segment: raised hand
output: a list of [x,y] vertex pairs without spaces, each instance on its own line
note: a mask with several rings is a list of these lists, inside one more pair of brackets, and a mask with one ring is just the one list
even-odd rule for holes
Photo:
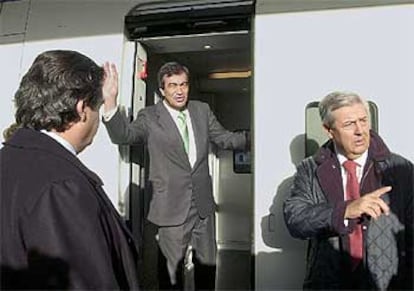
[[355,200],[349,203],[346,209],[345,214],[345,219],[351,219],[360,217],[364,214],[368,215],[375,219],[379,218],[383,214],[388,215],[390,210],[388,205],[384,201],[381,196],[390,191],[393,188],[390,186],[386,186],[378,189],[370,193],[366,194]]
[[111,63],[111,65],[109,62],[105,62],[103,66],[104,72],[104,79],[102,88],[102,92],[104,101],[104,110],[105,112],[110,110],[116,107],[117,106],[118,84],[118,73],[115,65]]

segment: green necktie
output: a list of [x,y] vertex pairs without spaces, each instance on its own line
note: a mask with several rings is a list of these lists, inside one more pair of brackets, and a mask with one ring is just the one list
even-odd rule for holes
[[189,150],[189,136],[185,113],[180,111],[178,116],[178,120],[179,130],[183,140],[185,152],[188,154]]

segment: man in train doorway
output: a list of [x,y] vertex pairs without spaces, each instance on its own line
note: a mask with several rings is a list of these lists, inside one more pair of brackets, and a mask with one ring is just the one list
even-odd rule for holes
[[214,290],[215,286],[216,245],[215,236],[215,205],[212,193],[212,184],[208,166],[208,157],[210,142],[224,149],[243,149],[249,144],[247,132],[231,132],[224,129],[206,103],[189,99],[189,82],[190,74],[187,67],[175,62],[167,62],[158,71],[158,84],[163,100],[156,104],[140,110],[135,120],[131,122],[117,109],[118,78],[115,66],[106,63],[104,67],[108,76],[112,77],[113,85],[112,93],[104,97],[104,122],[112,142],[116,144],[130,145],[146,143],[149,155],[149,177],[153,190],[147,219],[158,226],[157,240],[162,253],[166,258],[169,276],[167,282],[160,281],[160,289],[183,289],[183,266],[185,255],[189,248],[193,249],[194,275],[194,285],[197,290]]

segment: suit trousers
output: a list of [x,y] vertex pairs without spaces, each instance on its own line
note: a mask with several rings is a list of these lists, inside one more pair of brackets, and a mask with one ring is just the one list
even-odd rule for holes
[[[172,285],[174,285],[178,282],[182,282],[181,278],[177,278],[177,275],[182,276],[177,270],[183,271],[183,266],[178,266],[183,263],[189,248],[194,251],[194,261],[199,263],[202,266],[211,266],[215,271],[217,249],[215,231],[215,213],[201,219],[193,200],[186,220],[183,224],[177,226],[159,227],[158,232],[158,242],[160,249],[166,260],[169,277]],[[215,277],[210,280],[216,280]],[[197,287],[197,282],[194,283]],[[213,286],[215,282],[212,282]]]

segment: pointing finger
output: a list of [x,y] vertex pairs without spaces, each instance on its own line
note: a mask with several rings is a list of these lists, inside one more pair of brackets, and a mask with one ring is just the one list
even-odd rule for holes
[[373,196],[380,197],[384,194],[389,192],[390,190],[391,192],[392,187],[390,186],[386,186],[382,187],[378,189],[373,192]]

